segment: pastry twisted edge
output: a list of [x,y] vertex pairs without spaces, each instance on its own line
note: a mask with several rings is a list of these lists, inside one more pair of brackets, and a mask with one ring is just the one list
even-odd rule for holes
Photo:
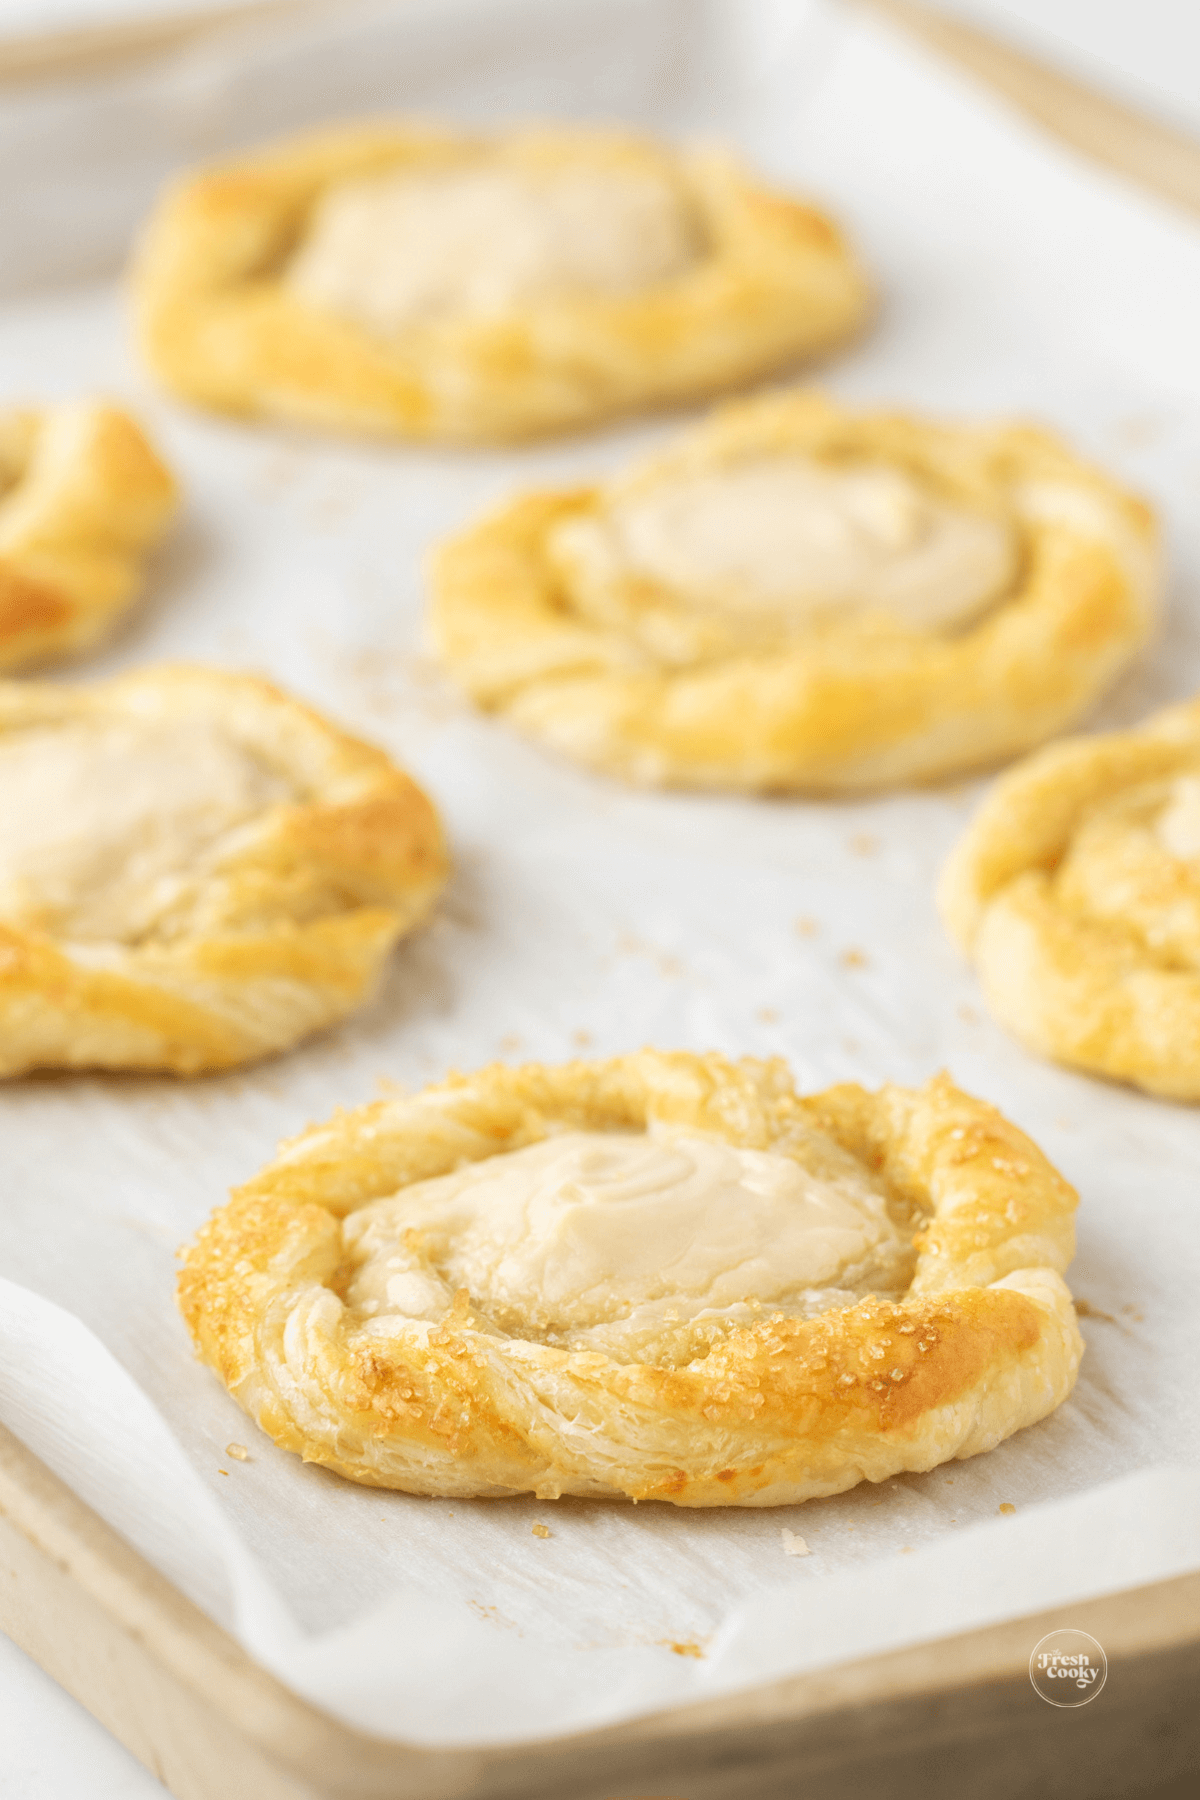
[[1089,917],[1058,903],[1052,876],[1088,806],[1125,788],[1200,769],[1200,700],[1165,708],[1132,731],[1062,740],[1022,762],[998,780],[944,866],[937,889],[940,909],[948,931],[975,966],[987,1001],[996,1018],[1038,1055],[1172,1099],[1200,1102],[1200,972],[1156,951],[1129,922]]
[[279,1051],[350,1013],[368,996],[394,943],[427,915],[449,869],[438,815],[424,792],[380,750],[356,740],[264,679],[181,665],[147,670],[107,683],[69,688],[47,683],[0,683],[0,732],[86,720],[175,721],[189,716],[214,721],[294,779],[301,796],[294,804],[278,805],[219,867],[224,902],[217,923],[200,933],[111,947],[102,959],[83,961],[47,933],[0,924],[0,1077],[46,1068],[141,1069],[192,1075],[226,1068]]
[[137,423],[118,407],[82,400],[38,409],[0,411],[0,671],[72,654],[100,640],[131,603],[140,585],[144,555],[164,533],[179,503],[176,482]]
[[[153,371],[174,392],[207,408],[283,419],[335,431],[461,442],[503,442],[575,428],[621,413],[666,405],[735,386],[832,347],[861,328],[873,304],[868,282],[831,220],[811,206],[761,188],[729,158],[717,152],[675,152],[626,132],[543,128],[491,139],[387,121],[344,125],[295,138],[184,177],[167,189],[144,231],[131,279],[140,346]],[[598,157],[666,159],[700,218],[711,247],[693,271],[627,296],[582,296],[484,318],[453,318],[384,338],[291,297],[276,275],[322,191],[349,178],[450,166],[497,144],[552,161],[586,144]]]
[[[781,1062],[647,1051],[606,1061],[490,1068],[345,1114],[305,1133],[209,1220],[186,1253],[177,1298],[197,1350],[248,1414],[280,1445],[362,1483],[433,1495],[499,1497],[521,1493],[653,1499],[688,1507],[787,1504],[979,1453],[1052,1411],[1070,1393],[1083,1349],[1070,1295],[1060,1274],[1072,1255],[1074,1192],[1021,1131],[940,1075],[918,1091],[888,1086],[873,1095],[850,1083],[802,1099]],[[552,1128],[638,1130],[654,1119],[785,1154],[815,1132],[832,1138],[927,1213],[910,1292],[896,1304],[873,1299],[807,1320],[766,1316],[684,1367],[665,1367],[493,1336],[476,1329],[465,1292],[449,1317],[418,1340],[352,1338],[336,1288],[344,1267],[340,1220],[358,1207],[473,1160],[538,1141]]]

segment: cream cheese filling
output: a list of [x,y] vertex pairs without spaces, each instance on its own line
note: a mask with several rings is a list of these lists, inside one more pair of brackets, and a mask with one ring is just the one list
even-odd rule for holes
[[215,726],[201,721],[155,724],[89,721],[29,729],[0,736],[0,920],[80,941],[127,943],[147,932],[211,864],[227,835],[270,805],[291,797],[290,785]]
[[368,1321],[435,1321],[444,1315],[461,1289],[509,1336],[547,1336],[579,1346],[619,1348],[644,1335],[714,1317],[735,1323],[765,1309],[805,1315],[852,1302],[870,1292],[901,1292],[911,1277],[911,1241],[891,1219],[884,1195],[856,1170],[818,1177],[788,1156],[732,1146],[716,1138],[653,1129],[645,1134],[570,1132],[466,1166],[353,1213],[344,1224],[347,1247],[358,1264],[346,1301]]
[[1172,785],[1168,801],[1159,815],[1156,826],[1157,835],[1162,846],[1173,856],[1183,860],[1200,858],[1200,775],[1185,775],[1176,778]]
[[1016,533],[1007,520],[953,505],[899,469],[873,464],[835,468],[798,455],[778,455],[646,484],[616,493],[605,512],[563,523],[557,534],[565,562],[648,579],[690,604],[734,619],[798,628],[831,614],[886,613],[911,630],[934,631],[964,623],[999,598],[1015,577],[1018,553]]
[[455,315],[494,316],[525,305],[582,294],[622,295],[681,273],[699,254],[695,226],[671,181],[657,171],[601,168],[575,164],[544,173],[487,163],[433,172],[392,174],[337,183],[320,200],[308,233],[285,275],[286,284],[299,299],[384,334]]

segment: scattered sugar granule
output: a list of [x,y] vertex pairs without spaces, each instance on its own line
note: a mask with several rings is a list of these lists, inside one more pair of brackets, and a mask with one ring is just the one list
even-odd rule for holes
[[784,1552],[786,1556],[806,1556],[810,1554],[810,1548],[802,1537],[785,1527],[781,1531]]

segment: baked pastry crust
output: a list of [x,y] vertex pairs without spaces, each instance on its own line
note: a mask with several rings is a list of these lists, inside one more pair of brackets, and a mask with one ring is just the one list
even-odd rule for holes
[[[1074,1192],[1016,1127],[939,1076],[918,1092],[890,1086],[873,1095],[850,1083],[801,1099],[782,1062],[646,1052],[605,1061],[489,1068],[406,1097],[341,1114],[297,1139],[202,1228],[181,1269],[178,1300],[198,1350],[242,1406],[279,1444],[357,1481],[424,1494],[502,1496],[525,1492],[661,1500],[684,1506],[786,1504],[978,1453],[1053,1410],[1070,1392],[1083,1348],[1062,1270],[1072,1256]],[[342,1223],[359,1209],[408,1185],[541,1140],[556,1130],[639,1131],[656,1120],[820,1168],[851,1159],[883,1185],[898,1216],[920,1226],[912,1287],[895,1304],[872,1298],[805,1320],[764,1311],[759,1321],[692,1340],[669,1335],[631,1360],[512,1335],[481,1316],[464,1288],[440,1323],[382,1336],[355,1320],[341,1298],[354,1274]]]
[[82,944],[21,921],[0,921],[0,1076],[60,1067],[159,1070],[189,1075],[218,1070],[281,1050],[351,1012],[369,995],[392,944],[426,915],[448,872],[439,819],[429,799],[384,753],[351,737],[262,679],[191,667],[149,669],[93,688],[0,682],[0,744],[22,731],[84,725],[140,730],[165,724],[211,726],[287,782],[293,798],[266,806],[227,837],[163,917],[127,941]]
[[999,1020],[1038,1054],[1178,1100],[1200,1101],[1200,843],[1173,848],[1160,834],[1161,822],[1184,790],[1200,784],[1200,701],[1169,707],[1132,731],[1058,742],[1000,778],[945,866],[938,891],[946,926],[975,965],[989,1005]]
[[40,409],[0,409],[0,670],[78,652],[98,640],[127,608],[140,586],[143,557],[164,532],[178,504],[176,482],[134,420],[117,408],[92,402],[73,402]]
[[1157,614],[1156,526],[1149,510],[1042,431],[1021,425],[954,429],[899,415],[847,413],[819,395],[795,390],[721,408],[644,476],[733,467],[747,459],[799,454],[836,467],[881,466],[902,470],[930,492],[1009,520],[1019,543],[1020,564],[1012,589],[976,621],[953,633],[917,631],[876,613],[749,639],[642,578],[611,586],[601,618],[551,547],[565,523],[604,515],[602,489],[530,494],[517,499],[441,546],[432,565],[432,628],[441,656],[475,701],[551,747],[600,770],[640,783],[746,791],[862,791],[942,776],[1009,758],[1048,738],[1085,712],[1149,636]]
[[[716,152],[677,152],[626,132],[545,127],[486,139],[400,123],[366,123],[309,134],[187,177],[167,190],[144,235],[133,274],[133,297],[142,349],[155,373],[177,393],[204,406],[348,431],[465,442],[510,440],[578,427],[606,416],[669,404],[746,382],[837,344],[861,327],[872,303],[865,278],[831,220],[808,205],[762,188],[728,157]],[[297,299],[279,278],[321,196],[341,182],[387,172],[448,170],[479,162],[551,170],[583,152],[597,165],[666,174],[697,221],[706,248],[694,264],[676,276],[624,295],[589,294],[528,305],[487,317],[455,315],[381,336]]]

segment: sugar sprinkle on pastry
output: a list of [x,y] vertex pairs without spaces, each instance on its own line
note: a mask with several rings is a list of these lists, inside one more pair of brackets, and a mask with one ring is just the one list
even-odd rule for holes
[[787,1504],[980,1452],[1053,1410],[1070,1392],[1083,1348],[1062,1270],[1072,1256],[1074,1193],[1029,1141],[993,1109],[937,1078],[922,1089],[837,1087],[804,1099],[780,1062],[648,1051],[607,1061],[486,1068],[408,1097],[381,1101],[306,1132],[208,1221],[185,1256],[179,1302],[198,1350],[244,1409],[281,1445],[365,1484],[443,1496],[580,1495],[698,1506]]

